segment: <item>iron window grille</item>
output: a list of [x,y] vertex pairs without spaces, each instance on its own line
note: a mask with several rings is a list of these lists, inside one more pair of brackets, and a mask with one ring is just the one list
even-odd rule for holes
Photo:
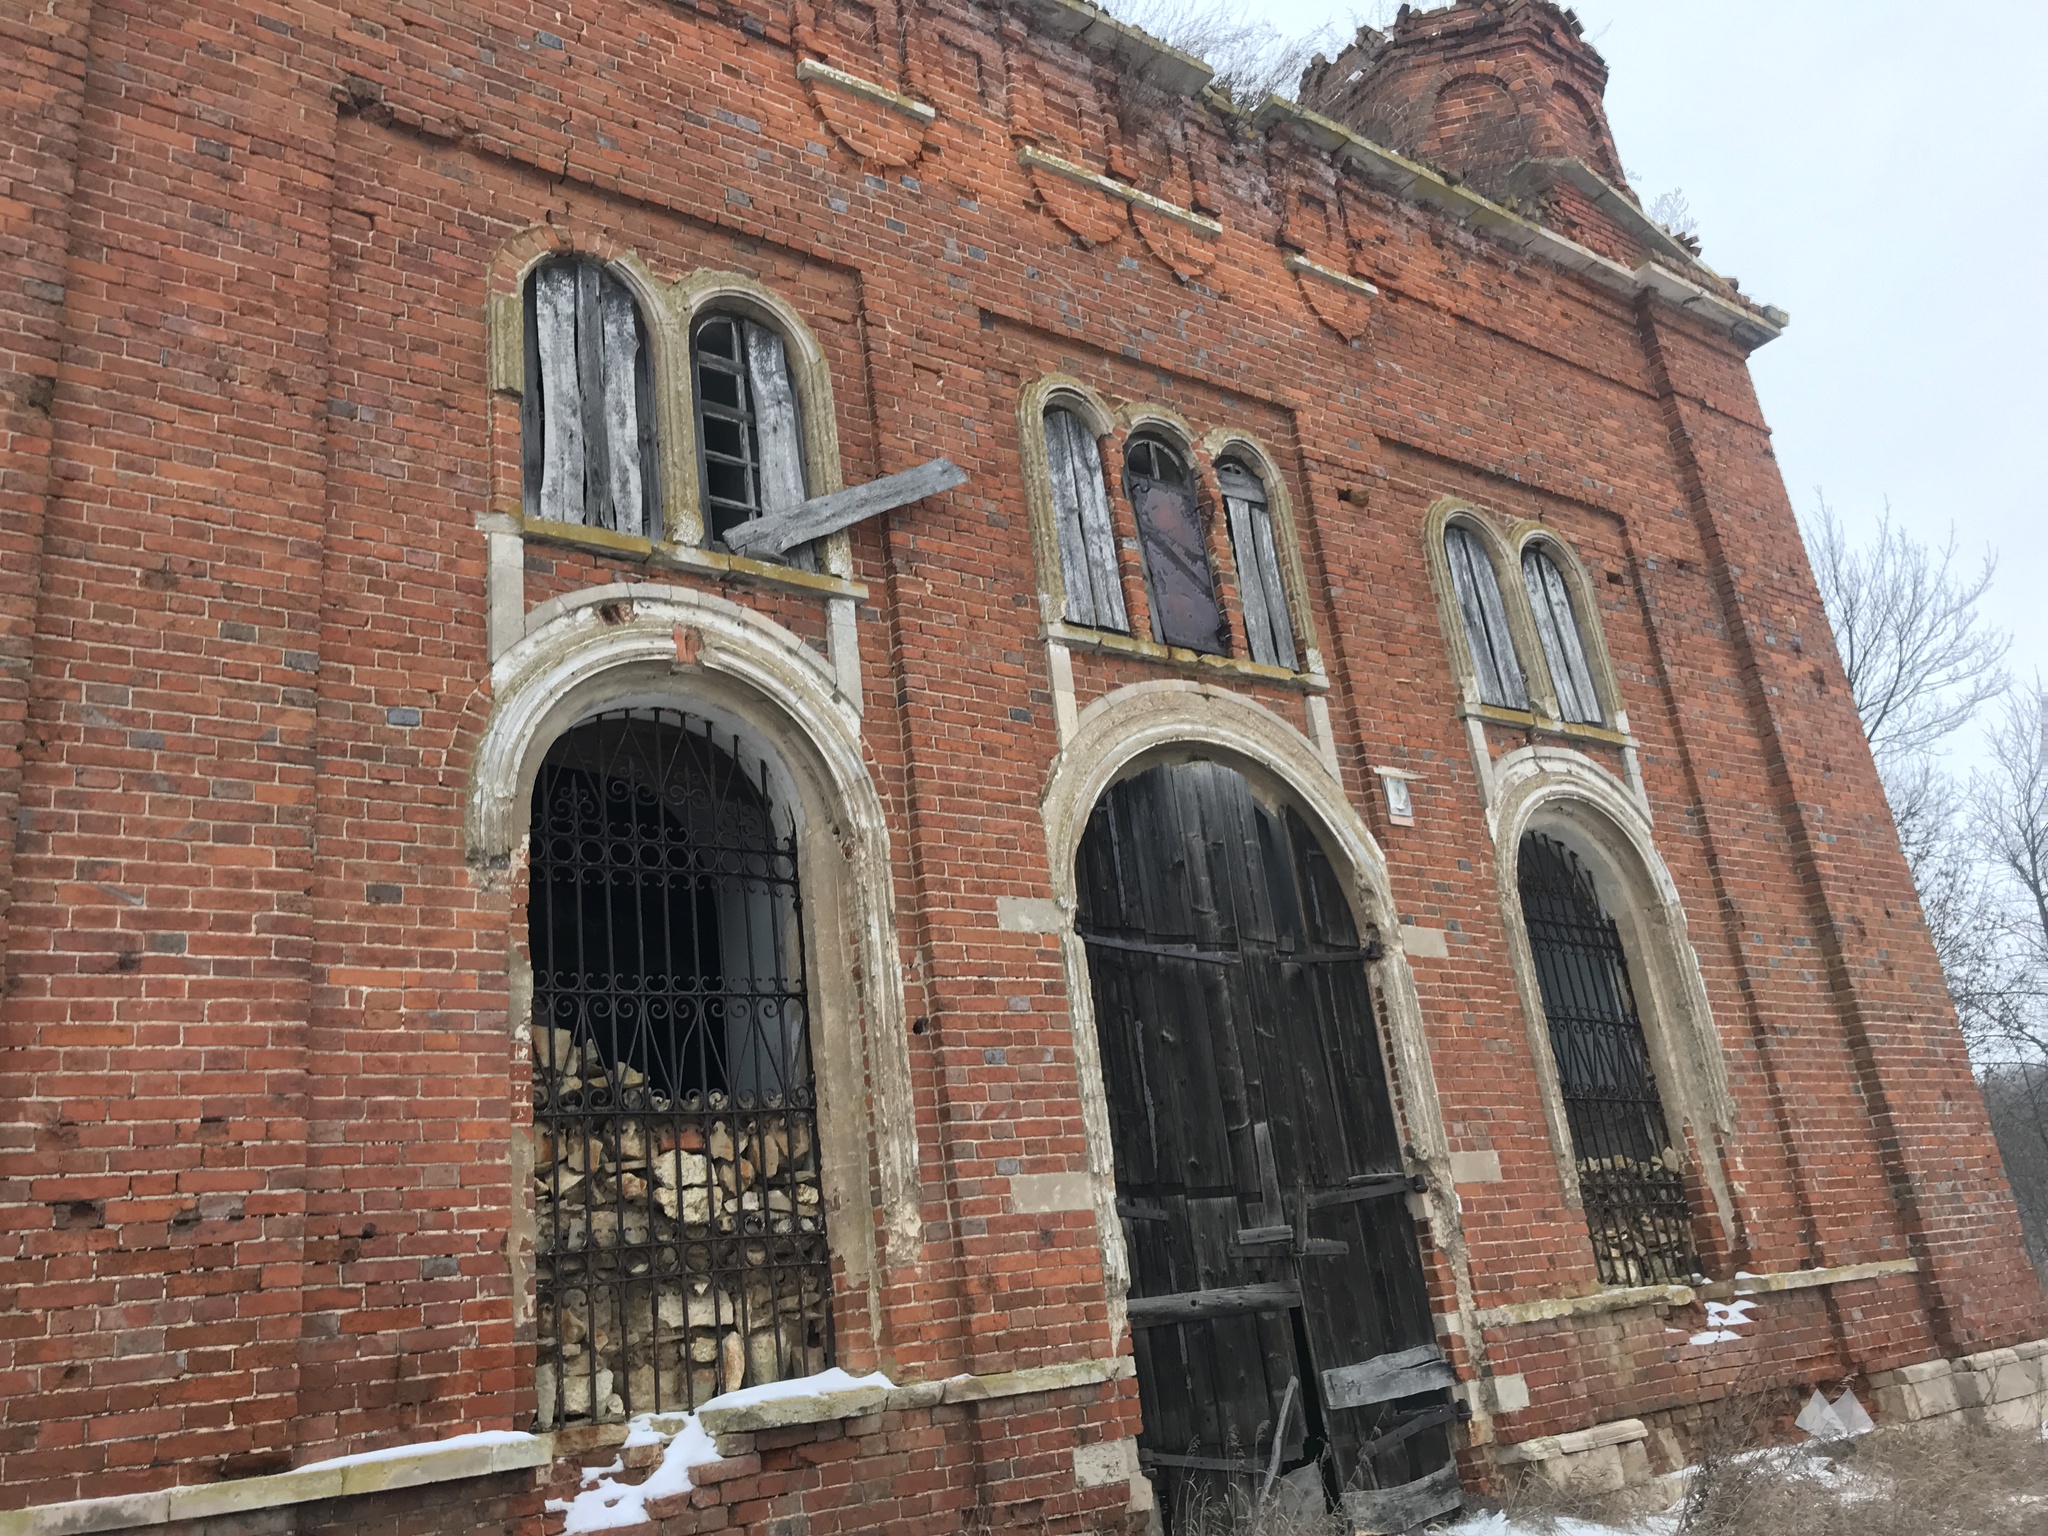
[[538,1419],[542,1428],[690,1408],[726,1390],[823,1370],[833,1357],[830,1281],[811,1064],[794,828],[772,803],[764,764],[748,768],[736,742],[700,717],[637,709],[600,716],[564,734],[544,759],[532,799],[529,935],[533,968],[533,1152],[536,1246]]
[[1579,1184],[1600,1277],[1608,1285],[1629,1286],[1687,1281],[1698,1269],[1681,1155],[1672,1144],[1616,923],[1604,908],[1590,874],[1564,844],[1533,831],[1521,839],[1518,866],[1519,891],[1567,1119]]

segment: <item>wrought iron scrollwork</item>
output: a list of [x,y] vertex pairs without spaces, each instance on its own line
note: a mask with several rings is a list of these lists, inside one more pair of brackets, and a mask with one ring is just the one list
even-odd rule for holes
[[833,1345],[794,829],[771,800],[764,764],[748,769],[738,744],[701,717],[638,709],[601,716],[566,733],[545,758],[533,793],[529,930],[534,979],[533,1063],[539,1421],[543,1427],[691,1408],[721,1391],[824,1369]]
[[1538,977],[1585,1210],[1602,1281],[1625,1286],[1686,1281],[1697,1271],[1691,1207],[1685,1188],[1682,1156],[1672,1144],[1616,924],[1601,902],[1590,874],[1565,844],[1531,832],[1520,841],[1518,880],[1524,919]]

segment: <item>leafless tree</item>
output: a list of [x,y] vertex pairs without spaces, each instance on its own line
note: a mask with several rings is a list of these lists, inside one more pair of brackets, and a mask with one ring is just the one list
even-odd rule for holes
[[[1996,569],[1989,554],[1975,573],[1958,565],[1953,535],[1940,549],[1916,542],[1885,515],[1870,543],[1854,546],[1823,498],[1804,529],[1816,576],[1951,995],[1982,1082],[1986,1103],[2035,1264],[2048,1275],[2048,716],[2040,684],[2013,696],[2001,666],[2010,641],[1984,623],[1978,610]],[[1998,696],[2009,695],[1988,739],[1988,763],[1960,782],[1939,757],[1951,737]]]
[[1918,542],[1893,523],[1888,504],[1871,543],[1855,545],[1819,491],[1817,512],[1803,530],[1849,685],[1879,764],[1903,762],[1936,749],[2010,685],[2002,667],[2010,638],[1982,623],[1979,606],[1996,573],[1996,556],[1988,552],[1974,575],[1958,565],[1954,534],[1939,550]]
[[[1301,35],[1285,33],[1237,0],[1110,0],[1105,8],[1120,20],[1139,27],[1184,52],[1205,60],[1216,70],[1215,84],[1242,106],[1255,107],[1272,94],[1293,98],[1303,71],[1317,52],[1333,52],[1351,36],[1333,22]],[[1361,23],[1383,28],[1391,23],[1396,6],[1389,0],[1373,0],[1352,16],[1353,30]]]

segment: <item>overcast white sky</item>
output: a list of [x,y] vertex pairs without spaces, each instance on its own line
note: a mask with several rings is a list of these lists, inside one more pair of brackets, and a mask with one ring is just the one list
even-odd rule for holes
[[[1855,531],[1873,521],[1885,504],[1921,538],[1941,542],[1953,522],[1961,547],[1973,557],[1989,544],[2001,554],[1990,617],[2014,634],[2013,671],[2048,673],[2048,285],[2048,92],[2039,70],[2048,53],[2048,0],[1980,0],[1964,8],[1879,0],[1580,0],[1575,9],[1612,71],[1605,102],[1621,157],[1646,205],[1660,192],[1682,187],[1697,219],[1706,261],[1793,316],[1785,335],[1753,355],[1752,366],[1794,507],[1809,512],[1817,485]],[[1249,0],[1287,33],[1311,31],[1344,7],[1314,0]]]

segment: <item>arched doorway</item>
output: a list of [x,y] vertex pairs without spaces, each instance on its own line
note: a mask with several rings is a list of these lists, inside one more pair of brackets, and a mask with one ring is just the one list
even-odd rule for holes
[[1129,1311],[1145,1418],[1139,1453],[1172,1530],[1186,1533],[1261,1502],[1306,1515],[1339,1503],[1361,1529],[1403,1531],[1459,1503],[1449,1432],[1453,1375],[1437,1346],[1414,1228],[1403,1197],[1411,1191],[1373,1017],[1368,967],[1378,952],[1362,941],[1338,879],[1316,837],[1292,808],[1262,801],[1242,774],[1215,762],[1155,765],[1111,786],[1093,810],[1077,859],[1078,906],[1111,1124],[1118,1210],[1130,1263]]
[[528,930],[532,968],[537,1383],[542,1427],[688,1409],[722,1391],[822,1370],[833,1354],[829,1280],[794,824],[771,796],[765,762],[708,720],[664,709],[607,712],[564,733],[545,754],[532,793]]

